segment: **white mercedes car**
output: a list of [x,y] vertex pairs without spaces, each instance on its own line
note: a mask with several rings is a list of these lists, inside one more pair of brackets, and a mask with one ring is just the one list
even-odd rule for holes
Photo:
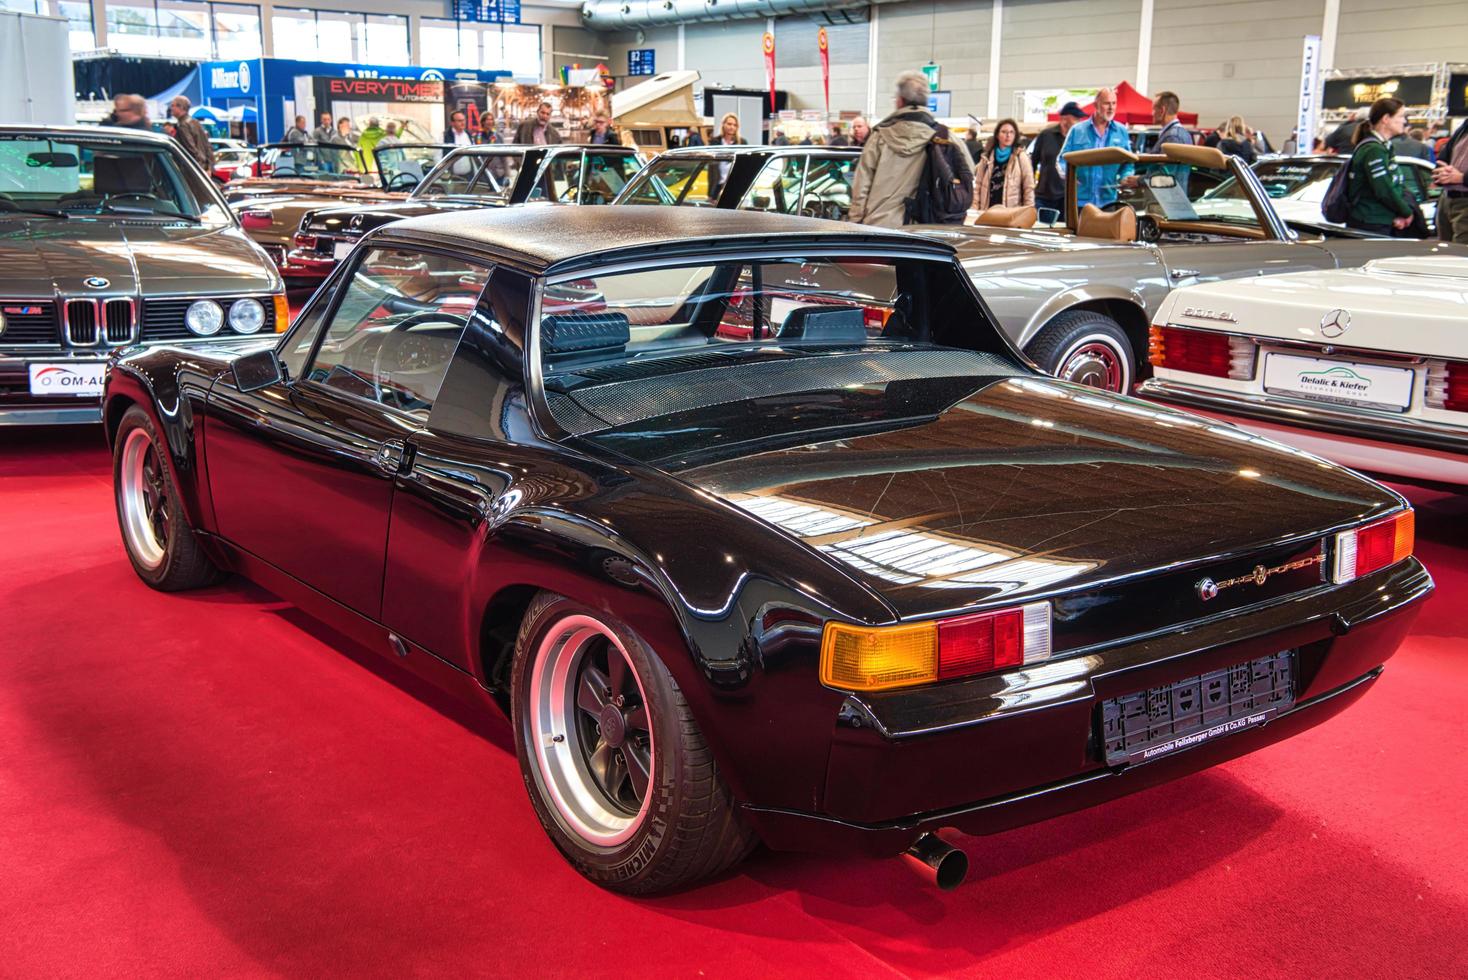
[[1175,289],[1162,304],[1151,328],[1149,353],[1154,375],[1139,388],[1142,396],[1235,422],[1250,430],[1356,468],[1412,480],[1468,486],[1468,249],[1444,244],[1431,256],[1377,259],[1357,268],[1230,280]]

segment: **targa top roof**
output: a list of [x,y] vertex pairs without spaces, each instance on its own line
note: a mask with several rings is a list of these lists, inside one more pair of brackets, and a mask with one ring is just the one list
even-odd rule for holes
[[475,209],[411,218],[386,226],[384,235],[470,244],[511,257],[536,271],[550,271],[556,266],[582,264],[579,260],[619,260],[637,252],[657,251],[663,245],[671,252],[742,244],[751,248],[810,242],[821,247],[876,246],[938,258],[952,257],[953,251],[949,245],[901,232],[821,219],[724,209],[696,209],[636,205],[609,207],[601,206],[528,205],[496,209]]

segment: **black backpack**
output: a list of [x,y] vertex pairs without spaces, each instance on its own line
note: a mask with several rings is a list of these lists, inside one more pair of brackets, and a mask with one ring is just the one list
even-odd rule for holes
[[1349,217],[1352,206],[1355,202],[1350,198],[1348,190],[1351,171],[1355,165],[1356,153],[1362,148],[1358,145],[1345,165],[1340,167],[1332,179],[1322,200],[1322,213],[1326,221],[1338,224],[1345,224]]
[[953,141],[947,127],[930,118],[922,119],[935,130],[926,147],[926,158],[913,196],[906,200],[905,224],[962,224],[972,203],[974,174],[971,165],[967,165],[962,152]]

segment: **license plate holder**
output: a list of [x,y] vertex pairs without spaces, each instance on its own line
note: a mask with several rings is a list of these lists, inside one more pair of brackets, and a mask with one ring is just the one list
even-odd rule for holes
[[98,398],[103,395],[106,363],[98,362],[58,362],[32,363],[28,364],[29,391],[32,396],[43,397],[69,397]]
[[1294,704],[1295,653],[1291,650],[1105,701],[1100,705],[1099,732],[1107,766],[1132,765],[1153,761],[1216,738],[1265,723]]
[[1404,412],[1410,406],[1415,380],[1414,369],[1335,359],[1330,359],[1269,352],[1264,357],[1264,387],[1266,392],[1343,405],[1363,406],[1397,412]]
[[338,242],[334,244],[333,251],[334,260],[339,261],[345,259],[350,253],[353,247],[354,243],[350,242]]

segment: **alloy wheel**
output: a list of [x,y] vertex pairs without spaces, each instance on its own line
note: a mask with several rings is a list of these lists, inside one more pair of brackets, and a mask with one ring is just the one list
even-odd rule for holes
[[603,624],[588,615],[570,615],[553,623],[537,647],[530,677],[529,736],[541,782],[566,829],[596,846],[614,846],[627,840],[641,825],[648,808],[655,761],[651,717],[643,683],[619,638]]
[[172,516],[170,504],[164,481],[163,465],[153,441],[143,428],[134,428],[128,433],[123,446],[118,490],[123,530],[129,550],[140,565],[151,570],[159,567],[165,558]]

